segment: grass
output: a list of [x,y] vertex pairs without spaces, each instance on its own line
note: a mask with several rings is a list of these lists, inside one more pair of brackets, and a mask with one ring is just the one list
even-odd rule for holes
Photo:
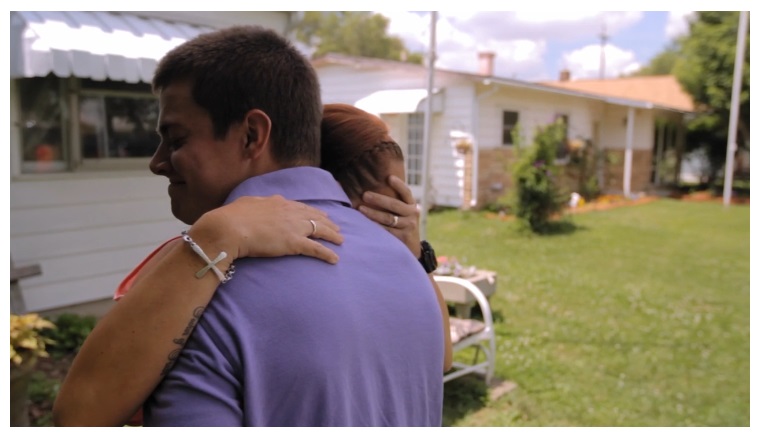
[[750,207],[665,199],[641,205],[575,215],[556,235],[534,236],[518,231],[513,221],[505,221],[476,212],[446,211],[429,215],[427,236],[441,255],[454,256],[467,263],[499,272],[497,290],[491,301],[497,321],[497,376],[518,384],[515,390],[494,401],[487,400],[487,389],[477,379],[465,378],[446,383],[444,424],[451,426],[750,426]]
[[[496,325],[498,356],[496,375],[519,386],[493,402],[482,379],[466,376],[445,384],[444,426],[750,426],[750,206],[724,207],[718,203],[681,201],[666,199],[642,205],[578,214],[564,222],[554,235],[534,236],[517,231],[515,223],[477,212],[444,211],[428,216],[428,239],[435,244],[438,254],[457,257],[461,262],[499,272],[497,290],[491,300]],[[55,396],[61,371],[54,376],[36,375],[29,393],[40,411],[33,415],[35,425],[51,425],[46,411]]]

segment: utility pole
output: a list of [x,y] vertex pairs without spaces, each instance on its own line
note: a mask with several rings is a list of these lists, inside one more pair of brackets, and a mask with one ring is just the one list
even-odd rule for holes
[[431,12],[430,41],[428,63],[427,97],[424,124],[423,155],[422,186],[423,190],[422,201],[420,205],[420,237],[422,240],[426,239],[426,234],[427,218],[429,206],[429,175],[431,151],[431,128],[434,74],[434,68],[436,57],[436,33],[437,11]]
[[727,138],[727,149],[723,197],[724,206],[728,206],[730,202],[733,178],[735,152],[737,148],[736,143],[738,119],[739,119],[739,98],[741,86],[742,72],[744,69],[744,57],[746,49],[746,39],[748,24],[748,15],[749,11],[740,11],[735,59],[729,127]]
[[606,32],[606,23],[603,24],[602,32],[599,36],[601,40],[600,61],[600,66],[599,79],[605,79],[606,63],[605,59],[606,57],[605,53],[606,51],[606,44],[608,40],[608,36]]

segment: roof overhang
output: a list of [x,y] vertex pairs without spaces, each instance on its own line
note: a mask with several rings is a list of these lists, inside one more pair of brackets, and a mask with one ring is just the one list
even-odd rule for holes
[[[366,96],[355,102],[355,106],[365,111],[376,115],[387,114],[416,113],[422,113],[426,111],[426,106],[428,93],[426,89],[388,89],[374,92]],[[432,112],[442,112],[443,106],[443,95],[438,91],[434,91],[432,97]]]
[[77,77],[103,81],[108,79],[133,83],[142,82],[150,83],[159,60],[171,49],[202,33],[209,32],[213,28],[138,16],[126,13],[71,11],[23,11],[12,11],[11,15],[10,62],[11,78],[38,77],[54,74],[59,77]]

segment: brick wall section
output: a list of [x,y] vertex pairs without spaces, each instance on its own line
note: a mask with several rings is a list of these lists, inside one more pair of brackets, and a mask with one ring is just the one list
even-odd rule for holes
[[[515,152],[513,148],[498,148],[490,149],[482,148],[479,152],[479,164],[477,209],[483,208],[488,204],[497,202],[505,195],[509,194],[513,187],[511,171],[511,165],[515,158]],[[608,161],[605,166],[604,177],[605,183],[602,193],[622,193],[623,185],[624,149],[616,149],[606,148]],[[633,193],[645,191],[650,187],[652,164],[652,152],[648,150],[634,150],[632,158],[631,183],[631,189]],[[563,174],[561,185],[574,191],[577,184],[577,172],[571,164]]]
[[478,165],[479,169],[478,180],[478,187],[477,208],[482,208],[488,204],[496,202],[513,187],[510,164],[514,162],[515,152],[513,148],[500,148],[488,149],[482,148],[479,152],[479,156]]
[[[632,156],[631,183],[630,187],[632,193],[645,191],[651,186],[652,159],[652,150],[634,150]],[[604,179],[605,179],[604,193],[622,193],[623,189],[623,185],[624,163],[625,153],[624,149],[613,149],[606,149],[608,161],[605,167]]]

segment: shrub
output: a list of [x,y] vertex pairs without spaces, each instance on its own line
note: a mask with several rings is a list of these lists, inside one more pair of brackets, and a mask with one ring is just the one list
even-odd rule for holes
[[18,366],[29,360],[33,360],[38,357],[47,357],[46,345],[54,344],[54,340],[46,336],[45,332],[53,329],[54,325],[50,322],[40,317],[38,314],[32,313],[23,315],[10,314],[10,359],[11,363]]
[[95,326],[97,319],[95,316],[86,316],[70,313],[64,313],[53,319],[55,326],[53,329],[46,329],[43,331],[46,336],[56,342],[55,348],[51,348],[51,353],[55,355],[60,355],[72,353],[76,353]]
[[515,181],[514,204],[514,213],[520,221],[534,232],[541,233],[547,230],[552,217],[562,211],[566,198],[561,193],[556,180],[560,169],[555,164],[557,147],[564,141],[564,126],[560,121],[537,129],[532,145],[522,148],[521,143],[517,142],[518,159],[515,164],[513,176]]

